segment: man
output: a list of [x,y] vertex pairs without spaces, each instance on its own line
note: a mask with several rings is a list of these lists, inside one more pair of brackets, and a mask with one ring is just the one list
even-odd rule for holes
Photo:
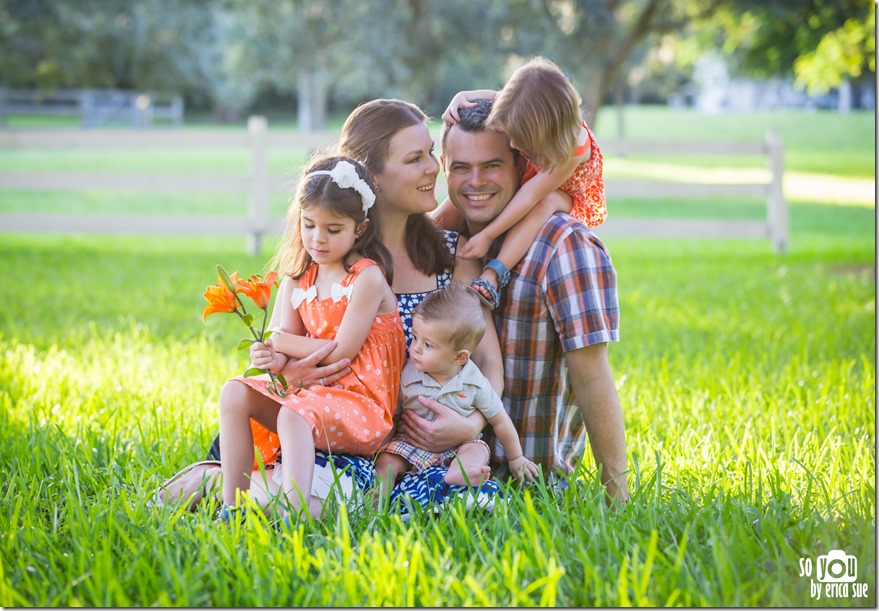
[[[591,231],[568,215],[558,213],[548,219],[526,257],[511,272],[512,277],[495,314],[504,362],[505,386],[502,399],[519,433],[526,456],[543,467],[545,473],[571,473],[585,450],[586,433],[609,497],[623,503],[628,497],[626,474],[626,444],[622,413],[608,361],[607,342],[618,341],[619,316],[615,272],[605,246]],[[474,107],[460,108],[457,125],[444,125],[442,135],[443,164],[451,201],[466,221],[465,235],[480,231],[503,210],[519,187],[520,159],[504,134],[486,130],[484,124],[492,104],[482,99]],[[496,442],[493,447],[493,472],[500,473],[504,462],[502,448]],[[430,438],[430,426],[444,426],[421,422],[414,427],[427,429],[423,437]],[[556,190],[551,197],[570,197]],[[438,421],[448,416],[438,411]]]

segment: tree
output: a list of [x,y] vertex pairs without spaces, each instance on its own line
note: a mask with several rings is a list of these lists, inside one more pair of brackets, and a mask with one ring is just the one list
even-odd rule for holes
[[727,0],[718,12],[702,25],[714,33],[714,39],[735,62],[741,72],[756,76],[794,76],[798,84],[806,86],[811,92],[825,92],[850,78],[857,78],[867,72],[875,73],[875,6],[872,0],[778,0],[768,3],[757,0]]
[[215,39],[218,30],[214,23],[216,3],[206,0],[187,0],[180,2],[169,0],[80,0],[73,2],[38,0],[0,0],[0,45],[5,50],[0,56],[0,75],[4,86],[49,90],[63,88],[106,88],[142,90],[199,95],[225,79],[217,71],[217,50],[223,46]]
[[723,0],[520,0],[510,4],[507,27],[516,31],[515,43],[509,51],[524,55],[541,54],[550,56],[569,74],[582,96],[586,113],[591,116],[591,122],[596,123],[601,108],[618,83],[629,60],[649,38],[680,30],[689,21],[703,18],[714,10]]
[[805,85],[810,92],[826,93],[830,88],[839,88],[846,79],[857,79],[867,72],[875,74],[876,67],[875,44],[875,5],[871,5],[871,9],[866,20],[850,18],[840,27],[825,34],[813,51],[808,51],[799,56],[794,62],[794,72],[799,83]]

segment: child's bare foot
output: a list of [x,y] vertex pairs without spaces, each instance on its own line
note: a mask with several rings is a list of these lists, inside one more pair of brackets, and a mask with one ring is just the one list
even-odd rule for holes
[[455,460],[444,477],[445,482],[451,485],[466,486],[479,486],[489,478],[491,473],[490,467],[486,465],[480,465],[467,467],[462,472],[461,467]]
[[204,496],[209,495],[215,492],[214,487],[221,472],[219,463],[214,461],[204,461],[187,466],[161,485],[154,495],[153,502],[157,507],[167,503],[188,500],[187,509],[193,512]]
[[491,280],[490,276],[486,278],[487,273],[483,273],[482,277],[471,279],[471,288],[476,291],[478,295],[481,299],[485,306],[492,310],[496,309],[499,304],[500,296],[497,286],[496,275],[495,280]]

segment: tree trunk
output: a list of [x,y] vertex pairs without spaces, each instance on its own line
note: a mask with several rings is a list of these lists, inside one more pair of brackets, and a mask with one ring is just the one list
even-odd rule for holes
[[318,60],[315,65],[300,70],[297,81],[297,108],[298,128],[303,131],[315,131],[324,129],[326,125],[326,113],[328,86],[328,72],[323,61]]

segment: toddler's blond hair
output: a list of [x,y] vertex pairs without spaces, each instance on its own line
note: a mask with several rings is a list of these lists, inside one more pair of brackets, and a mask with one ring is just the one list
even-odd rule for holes
[[567,163],[576,147],[581,124],[581,97],[572,84],[553,61],[542,57],[535,57],[515,71],[497,96],[487,122],[488,128],[505,132],[518,147],[537,165],[548,172]]

